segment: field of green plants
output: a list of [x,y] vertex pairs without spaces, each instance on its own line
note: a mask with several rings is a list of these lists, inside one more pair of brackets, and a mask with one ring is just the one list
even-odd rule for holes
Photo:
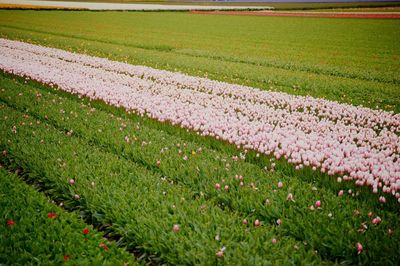
[[[369,188],[356,186],[353,182],[338,182],[337,178],[306,167],[299,170],[285,160],[238,149],[234,145],[184,129],[80,96],[67,93],[38,82],[0,71],[0,164],[0,220],[0,264],[70,263],[74,265],[81,264],[134,265],[138,263],[193,265],[339,264],[397,265],[400,260],[400,207],[396,199],[388,197],[385,203],[377,201],[381,194],[372,194]],[[312,96],[400,113],[400,20],[384,20],[248,17],[195,15],[186,13],[21,11],[0,11],[0,37],[28,42],[163,69],[271,90]]]

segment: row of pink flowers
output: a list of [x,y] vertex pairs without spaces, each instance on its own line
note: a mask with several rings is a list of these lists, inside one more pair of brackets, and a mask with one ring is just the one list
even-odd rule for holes
[[279,158],[283,157],[298,168],[307,167],[318,169],[331,175],[342,175],[344,180],[354,180],[356,184],[370,186],[375,193],[381,191],[392,194],[400,201],[400,137],[400,115],[385,111],[353,106],[326,100],[274,92],[263,91],[249,87],[225,83],[197,77],[118,62],[15,41],[0,39],[0,68],[8,72],[28,77],[72,93],[88,96],[93,99],[101,99],[110,104],[126,108],[142,115],[147,115],[162,122],[167,121],[185,128],[197,131],[202,135],[224,140],[243,148],[250,149]]

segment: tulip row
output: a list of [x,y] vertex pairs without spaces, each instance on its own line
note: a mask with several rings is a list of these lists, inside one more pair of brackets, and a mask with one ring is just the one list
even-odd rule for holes
[[[235,212],[225,212],[222,207],[215,206],[201,195],[197,195],[187,188],[151,172],[132,162],[122,159],[117,155],[102,151],[98,148],[74,136],[70,136],[26,114],[6,106],[2,106],[0,111],[2,120],[1,127],[1,145],[6,152],[2,159],[9,167],[16,166],[27,170],[31,179],[51,186],[52,196],[62,201],[65,207],[72,210],[77,209],[95,224],[106,225],[115,234],[121,237],[121,241],[129,248],[137,248],[147,254],[155,254],[163,261],[173,264],[203,264],[218,258],[216,254],[222,250],[224,263],[239,264],[248,262],[250,256],[257,265],[265,261],[274,261],[284,263],[289,260],[297,263],[301,260],[320,262],[320,258],[311,250],[289,237],[283,237],[275,227],[267,224],[257,227],[243,225],[241,216]],[[290,259],[286,255],[289,249],[296,253]]]
[[225,140],[238,146],[273,155],[278,158],[283,157],[298,168],[309,167],[326,172],[330,175],[342,175],[344,180],[354,180],[357,185],[371,187],[375,194],[379,190],[392,194],[400,201],[400,173],[399,156],[400,142],[398,134],[400,130],[400,115],[382,111],[340,104],[323,100],[262,91],[251,88],[222,83],[175,73],[134,66],[48,48],[1,39],[1,68],[8,72],[27,76],[50,85],[55,85],[66,91],[102,100],[110,104],[123,107],[142,115],[147,115],[162,122],[166,121],[197,131],[203,135]]
[[9,265],[28,265],[40,263],[47,265],[56,265],[66,262],[73,264],[99,264],[122,265],[126,263],[133,266],[137,264],[131,254],[117,247],[115,243],[103,239],[101,235],[84,223],[74,214],[68,213],[48,201],[48,199],[20,180],[19,176],[9,173],[4,169],[0,169],[0,203],[1,207],[0,212],[1,221],[0,232],[0,262]]
[[[305,172],[295,178],[283,174],[279,161],[274,172],[267,172],[260,167],[236,158],[228,151],[211,149],[202,144],[201,139],[197,142],[162,132],[165,128],[153,127],[145,123],[142,117],[121,118],[76,101],[67,96],[61,98],[59,94],[40,87],[17,86],[3,78],[2,83],[8,89],[3,89],[0,95],[2,100],[13,106],[55,126],[69,134],[80,137],[97,146],[130,160],[137,162],[161,175],[166,176],[176,184],[185,184],[191,189],[205,195],[209,199],[241,213],[249,220],[261,219],[263,225],[284,221],[279,227],[281,233],[312,242],[311,246],[325,257],[339,257],[345,253],[350,257],[360,236],[355,229],[362,223],[363,216],[352,217],[356,209],[379,211],[380,206],[373,207],[367,202],[363,203],[352,200],[357,191],[351,192],[352,197],[338,198],[335,194],[343,184],[338,183],[333,192],[329,191],[329,187],[316,189],[312,185],[301,182]],[[393,227],[396,217],[386,213],[380,215],[388,226]],[[377,231],[369,230],[369,236],[378,239],[387,237],[380,227]],[[347,243],[337,250],[325,246],[327,241],[331,243],[339,242]],[[304,223],[303,217],[309,217],[314,223]],[[317,178],[317,186],[325,186],[318,182],[327,178]],[[219,190],[214,189],[214,184],[222,184]],[[274,163],[268,162],[267,166],[270,171]],[[369,247],[371,255],[381,249],[373,250]],[[317,212],[310,210],[310,205],[314,206]],[[315,232],[315,227],[325,229]],[[342,231],[355,233],[343,234]],[[347,207],[342,209],[341,204]],[[334,214],[335,221],[331,220]]]

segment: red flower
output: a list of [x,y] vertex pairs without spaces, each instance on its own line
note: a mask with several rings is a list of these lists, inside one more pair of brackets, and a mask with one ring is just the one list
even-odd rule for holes
[[69,255],[64,255],[64,261],[68,261],[69,259]]
[[107,245],[103,244],[105,243],[101,243],[99,246],[99,247],[104,249],[106,252],[108,249]]
[[90,229],[87,228],[83,229],[83,233],[84,235],[88,235],[89,234],[89,230]]
[[58,218],[58,215],[54,213],[48,213],[47,217],[48,215],[48,218],[52,219],[57,218]]
[[15,221],[11,219],[7,220],[7,225],[9,226],[13,226],[15,223]]

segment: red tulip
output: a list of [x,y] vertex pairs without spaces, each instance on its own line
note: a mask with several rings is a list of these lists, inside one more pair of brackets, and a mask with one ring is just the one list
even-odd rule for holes
[[7,224],[8,226],[12,226],[15,225],[15,221],[11,219],[9,219],[8,221],[7,219]]
[[47,217],[48,215],[48,218],[53,219],[58,217],[58,215],[54,213],[48,213]]
[[84,228],[83,230],[83,234],[86,235],[90,234],[89,233],[89,229],[88,228]]
[[110,248],[106,247],[108,246],[103,243],[100,243],[99,247],[104,249],[106,251]]

